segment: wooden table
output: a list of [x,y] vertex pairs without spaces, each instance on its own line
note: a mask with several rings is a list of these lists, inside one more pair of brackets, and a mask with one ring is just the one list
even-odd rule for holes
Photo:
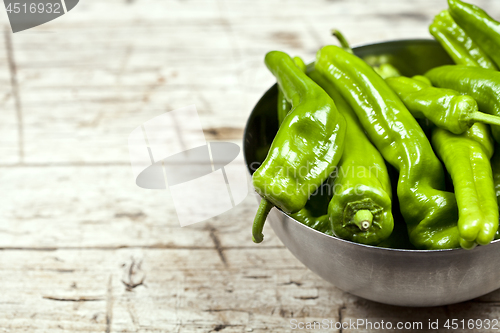
[[[168,191],[144,190],[134,185],[127,148],[127,135],[137,126],[156,115],[191,104],[197,105],[207,140],[222,140],[240,143],[246,118],[259,97],[275,81],[262,64],[264,53],[275,48],[311,60],[319,46],[333,42],[328,32],[333,26],[342,30],[353,44],[404,38],[429,38],[427,28],[433,16],[446,6],[445,0],[388,1],[337,0],[291,1],[269,0],[238,1],[84,0],[70,13],[48,24],[12,35],[4,9],[0,10],[3,27],[4,52],[0,52],[0,191],[0,280],[3,287],[0,299],[0,332],[291,332],[290,319],[306,322],[328,319],[341,322],[362,318],[374,321],[423,321],[425,329],[428,320],[500,318],[500,295],[499,291],[466,303],[436,308],[401,308],[382,305],[351,296],[320,279],[298,262],[266,226],[264,244],[253,245],[249,232],[257,204],[251,195],[235,209],[201,224],[180,228]],[[500,2],[483,0],[474,2],[500,18]]]

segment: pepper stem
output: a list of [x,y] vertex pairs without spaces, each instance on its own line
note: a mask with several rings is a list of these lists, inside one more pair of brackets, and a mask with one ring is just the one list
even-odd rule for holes
[[369,210],[363,209],[365,210],[361,210],[357,211],[353,218],[353,223],[357,225],[360,230],[365,231],[369,229],[372,224],[373,219],[373,215],[370,210]]
[[264,238],[263,233],[263,229],[267,216],[271,210],[274,206],[271,202],[264,198],[262,198],[258,210],[254,219],[252,230],[252,236],[253,242],[257,243],[261,243]]
[[348,52],[352,54],[353,54],[353,52],[347,40],[344,36],[339,30],[334,29],[333,28],[331,32],[334,37],[336,37],[340,44],[343,49]]
[[498,116],[488,114],[481,112],[476,111],[471,113],[470,117],[473,122],[479,122],[492,125],[499,125],[500,127],[500,117]]

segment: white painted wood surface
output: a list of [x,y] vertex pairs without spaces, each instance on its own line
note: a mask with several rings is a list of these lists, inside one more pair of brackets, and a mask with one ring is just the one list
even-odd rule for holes
[[[168,192],[144,190],[135,186],[129,164],[127,136],[137,125],[166,111],[196,103],[208,139],[240,142],[245,121],[257,99],[274,81],[263,65],[263,55],[275,48],[312,60],[319,46],[332,42],[329,31],[332,26],[343,30],[353,45],[400,38],[428,38],[427,27],[433,16],[446,6],[445,1],[387,1],[337,0],[291,1],[269,0],[237,1],[84,0],[66,16],[39,27],[12,35],[5,12],[1,8],[4,50],[0,55],[0,273],[3,288],[0,298],[0,331],[15,332],[290,332],[290,320],[308,321],[361,319],[392,321],[422,321],[451,318],[499,318],[500,291],[467,303],[430,309],[406,309],[376,304],[344,293],[315,276],[288,252],[268,227],[264,244],[252,244],[249,230],[257,204],[251,196],[237,208],[207,222],[180,229]],[[500,18],[500,2],[483,0],[474,2]]]

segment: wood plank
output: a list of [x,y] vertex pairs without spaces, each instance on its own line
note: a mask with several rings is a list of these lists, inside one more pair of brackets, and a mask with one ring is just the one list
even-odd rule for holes
[[[0,164],[14,164],[20,162],[23,138],[22,131],[22,113],[19,107],[19,90],[17,71],[15,60],[15,55],[10,32],[3,28],[1,38],[4,52],[0,52],[0,106],[1,110],[0,115]],[[4,22],[7,16],[6,12],[0,13],[0,22]]]
[[[223,248],[240,246],[253,247],[250,234],[252,218],[257,209],[257,203],[254,197],[250,196],[234,209],[204,222],[181,228],[179,224],[173,203],[168,191],[142,189],[135,185],[130,166],[126,166],[64,167],[44,167],[0,168],[0,192],[9,194],[0,201],[0,248],[107,247],[191,247],[214,248],[214,236]],[[269,227],[266,227],[266,241],[263,245],[268,247],[282,246]]]
[[114,332],[205,332],[218,329],[227,332],[291,332],[292,319],[305,323],[317,321],[347,322],[361,318],[376,322],[424,322],[437,319],[443,324],[447,318],[498,318],[498,308],[490,303],[475,301],[438,308],[405,308],[382,305],[344,293],[319,278],[305,268],[286,249],[231,249],[227,250],[227,264],[223,264],[212,249],[128,249],[108,250],[7,251],[8,256],[0,256],[0,276],[3,282],[4,290],[0,304],[0,325],[7,330],[25,329],[34,332],[72,332],[76,331],[101,332],[108,328]]
[[[5,288],[0,307],[0,325],[6,329],[24,329],[36,332],[62,332],[77,331],[100,332],[106,330],[106,318],[111,318],[110,331],[119,332],[187,332],[205,332],[218,327],[228,332],[282,332],[290,317],[317,320],[323,316],[335,316],[337,312],[336,296],[342,293],[310,273],[284,249],[266,250],[255,249],[242,251],[236,249],[228,251],[228,267],[222,264],[212,250],[183,250],[179,249],[137,250],[122,249],[109,251],[81,250],[34,251],[8,251],[9,257],[1,256],[2,269],[0,273]],[[140,282],[144,282],[132,288],[126,287]],[[131,274],[130,267],[133,261],[134,265]]]

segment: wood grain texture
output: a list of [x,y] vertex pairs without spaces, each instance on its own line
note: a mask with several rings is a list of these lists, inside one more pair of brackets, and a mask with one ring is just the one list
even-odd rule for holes
[[[7,332],[291,332],[290,320],[309,322],[327,320],[346,322],[360,318],[376,321],[418,321],[478,318],[499,318],[500,291],[466,303],[429,309],[400,308],[376,304],[343,292],[314,275],[293,257],[266,225],[264,244],[252,244],[249,230],[257,206],[252,195],[233,210],[202,223],[180,229],[169,191],[144,190],[135,185],[129,163],[127,137],[134,128],[161,113],[195,103],[207,139],[240,143],[245,120],[261,95],[275,81],[263,64],[264,53],[275,48],[312,61],[319,46],[333,42],[328,32],[334,27],[342,30],[353,45],[400,38],[431,38],[426,29],[433,16],[446,6],[445,1],[329,0],[298,1],[270,0],[237,1],[83,0],[66,16],[25,32],[11,35],[5,11],[0,10],[4,50],[0,55],[0,219],[0,278],[3,287],[0,299],[0,328]],[[500,17],[500,3],[490,0],[473,1],[496,17]]]

